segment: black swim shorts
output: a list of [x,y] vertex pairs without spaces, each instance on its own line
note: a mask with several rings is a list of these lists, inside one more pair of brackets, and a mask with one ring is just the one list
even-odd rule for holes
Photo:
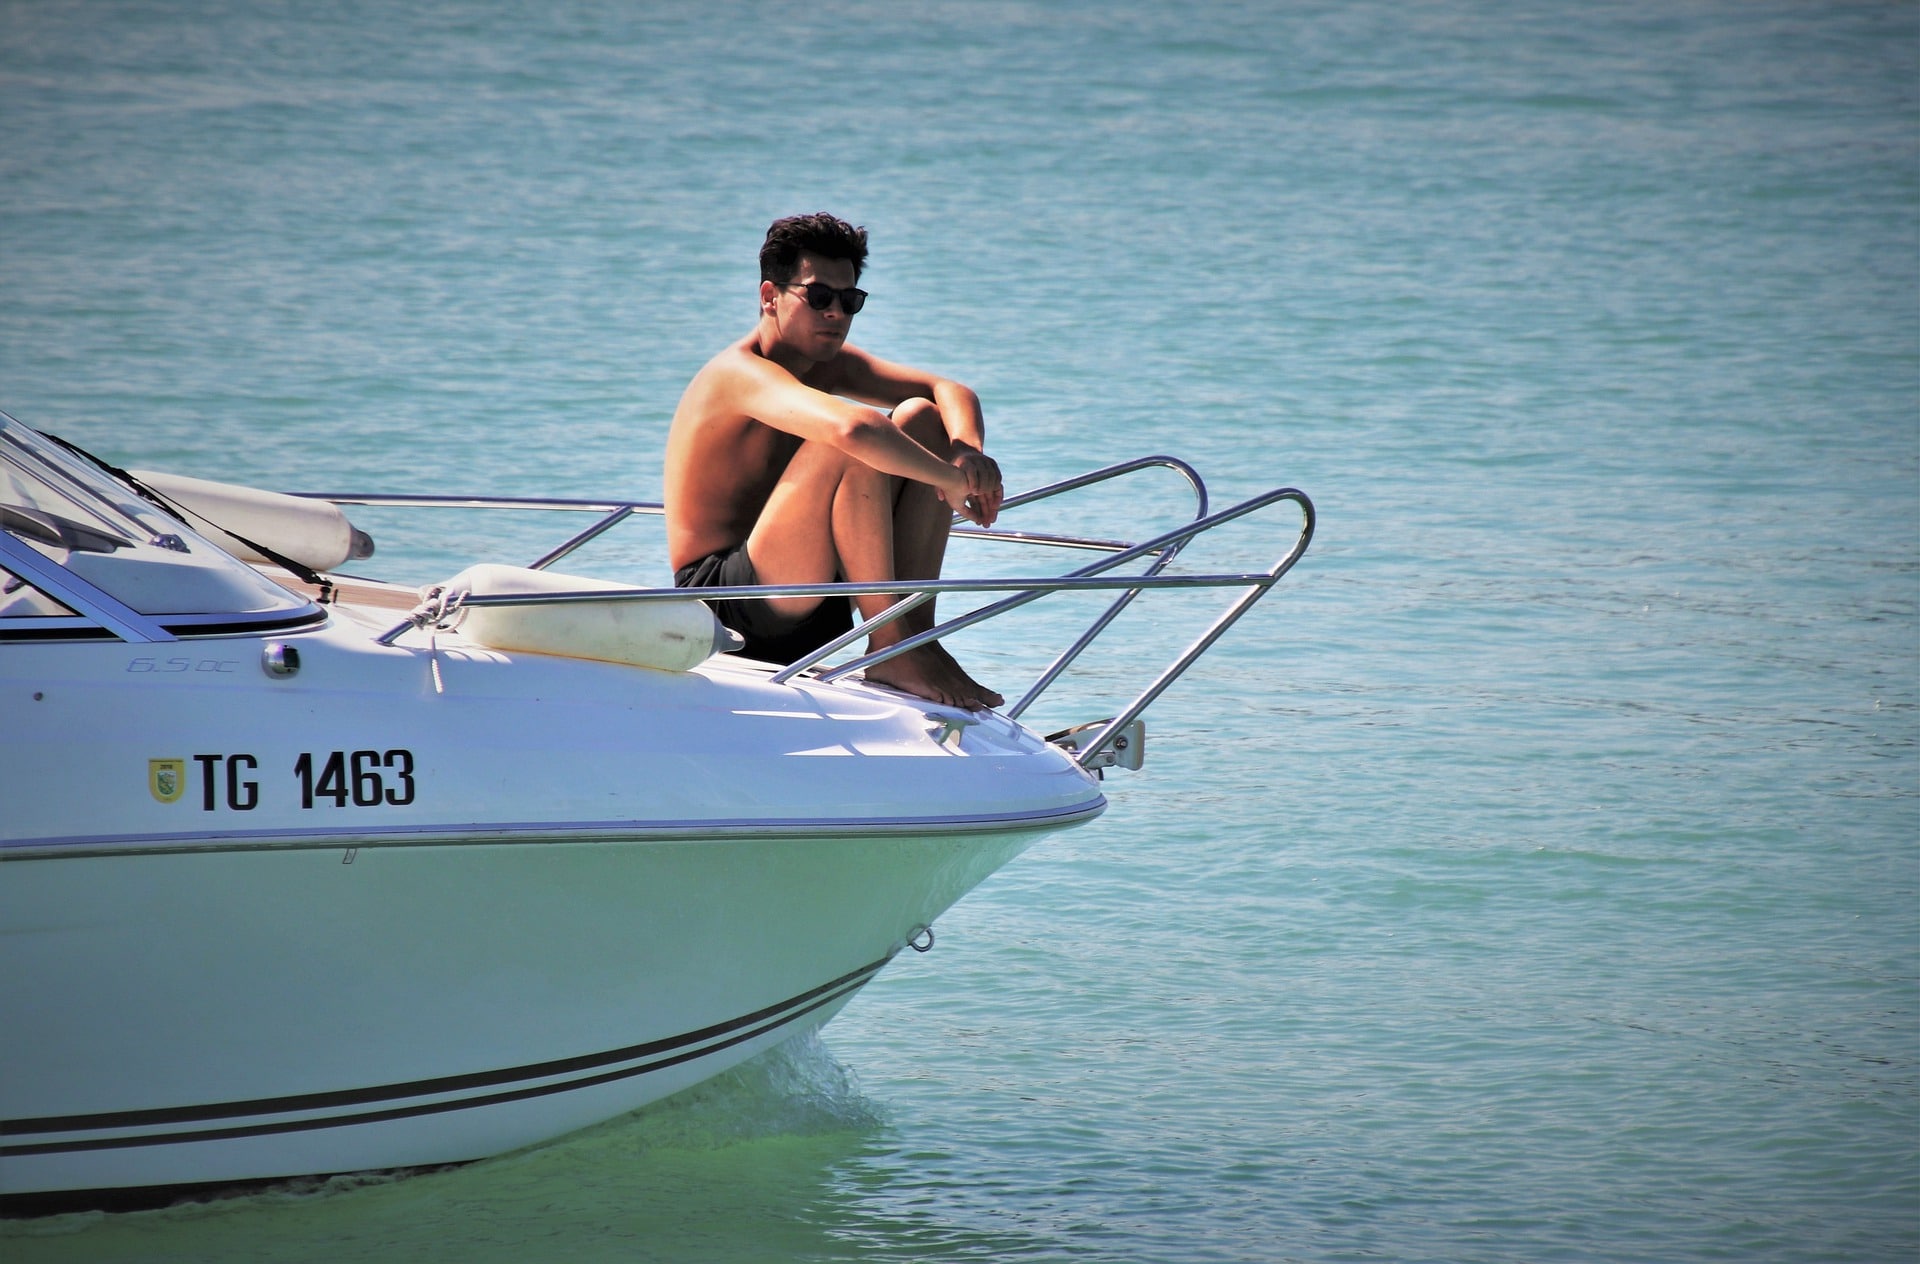
[[[778,614],[764,599],[718,600],[709,603],[721,622],[746,637],[746,645],[736,653],[743,657],[787,665],[854,627],[850,600],[828,596],[814,611],[796,620]],[[673,579],[676,587],[693,588],[760,584],[744,544],[716,552],[678,569]]]

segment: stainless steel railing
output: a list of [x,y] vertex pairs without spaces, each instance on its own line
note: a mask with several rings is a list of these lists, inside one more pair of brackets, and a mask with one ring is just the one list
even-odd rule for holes
[[[1159,456],[1124,462],[1007,498],[1002,512],[1156,467],[1180,473],[1196,499],[1193,519],[1141,543],[956,524],[953,534],[1027,545],[1098,552],[1108,555],[1062,576],[714,587],[696,590],[643,588],[463,597],[464,605],[521,605],[616,601],[731,600],[777,596],[853,597],[873,593],[900,595],[893,605],[803,658],[774,672],[773,681],[785,682],[805,673],[830,682],[1060,591],[1114,591],[1118,595],[1005,713],[1012,719],[1021,716],[1143,591],[1167,589],[1240,588],[1239,597],[1091,740],[1077,745],[1076,759],[1087,767],[1296,563],[1311,541],[1316,517],[1310,499],[1296,488],[1277,488],[1211,514],[1204,482],[1191,466],[1173,457]],[[1166,569],[1190,541],[1222,525],[1284,502],[1298,507],[1302,522],[1291,543],[1266,570],[1173,576]],[[302,493],[343,505],[597,512],[600,518],[530,563],[543,570],[635,515],[662,515],[661,505],[638,501],[424,495]],[[1011,593],[875,652],[830,667],[825,663],[855,641],[942,593]],[[422,623],[412,618],[386,631],[379,639],[389,644]],[[1109,573],[1138,562],[1145,570],[1121,575]]]

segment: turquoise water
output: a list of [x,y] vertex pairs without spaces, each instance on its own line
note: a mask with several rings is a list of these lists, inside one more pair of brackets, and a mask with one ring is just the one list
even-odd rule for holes
[[[1170,450],[1201,467],[1219,500],[1293,483],[1320,506],[1320,536],[1288,583],[1154,712],[1148,769],[1113,781],[1105,819],[1042,844],[942,919],[935,952],[896,963],[815,1041],[565,1143],[452,1172],[298,1188],[201,1208],[0,1226],[8,1257],[23,1260],[1740,1260],[1910,1260],[1920,1247],[1920,9],[1910,3],[1314,4],[731,4],[673,13],[636,3],[200,4],[0,2],[0,407],[118,460],[292,488],[657,496],[665,422],[685,378],[753,318],[753,252],[773,216],[826,206],[873,230],[859,341],[975,384],[1010,484],[1026,487],[1119,458]],[[1149,645],[1181,644],[1202,613],[1176,603],[1074,683],[1090,719]],[[390,574],[426,579],[514,541],[478,523],[434,545],[382,553]],[[996,684],[1060,632],[1046,619],[964,650]],[[1130,492],[1070,520],[1118,532],[1145,515]],[[657,581],[664,565],[639,544],[603,563]],[[1264,560],[1250,529],[1212,560]]]

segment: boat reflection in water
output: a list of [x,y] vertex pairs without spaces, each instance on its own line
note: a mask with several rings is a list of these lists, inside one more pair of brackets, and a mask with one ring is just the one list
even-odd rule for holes
[[[1311,504],[1288,488],[1209,516],[1198,476],[1167,457],[1132,462],[1009,500],[1009,507],[1155,466],[1185,475],[1199,504],[1192,523],[1142,544],[995,531],[1022,544],[1096,551],[1101,559],[1063,578],[941,581],[912,587],[890,616],[936,592],[1008,593],[934,631],[943,634],[1058,590],[1112,589],[1116,602],[1005,714],[959,712],[862,682],[864,628],[784,669],[724,655],[732,637],[698,600],[554,573],[565,553],[655,505],[398,497],[291,498],[170,476],[124,474],[0,414],[0,1182],[8,1211],[29,1211],[168,1187],[468,1161],[561,1135],[682,1089],[828,1020],[904,946],[926,947],[939,913],[1045,833],[1089,822],[1105,809],[1100,769],[1139,763],[1142,709],[1300,557],[1312,533]],[[370,546],[335,503],[593,510],[592,525],[528,568],[480,566],[423,593],[339,574]],[[1018,719],[1122,605],[1156,587],[1238,588],[1227,613],[1113,719],[1043,739]],[[1184,542],[1220,522],[1284,502],[1303,516],[1285,555],[1266,572],[1176,577],[1165,569]],[[854,584],[782,590],[855,593]]]

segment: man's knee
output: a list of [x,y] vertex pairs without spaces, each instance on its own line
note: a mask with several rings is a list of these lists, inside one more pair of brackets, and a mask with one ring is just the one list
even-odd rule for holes
[[915,397],[904,402],[894,409],[891,416],[895,424],[922,446],[940,457],[950,455],[950,440],[937,406],[930,400]]
[[[775,497],[782,502],[783,518],[787,502],[808,506],[800,512],[809,516],[809,521],[832,522],[840,506],[866,499],[891,503],[897,496],[900,479],[866,464],[851,454],[820,441],[802,444],[776,489]],[[763,510],[763,521],[769,515]]]
[[864,464],[847,452],[821,441],[809,441],[802,444],[788,463],[779,480],[779,490],[813,488],[828,492],[838,487],[849,475],[866,471]]

